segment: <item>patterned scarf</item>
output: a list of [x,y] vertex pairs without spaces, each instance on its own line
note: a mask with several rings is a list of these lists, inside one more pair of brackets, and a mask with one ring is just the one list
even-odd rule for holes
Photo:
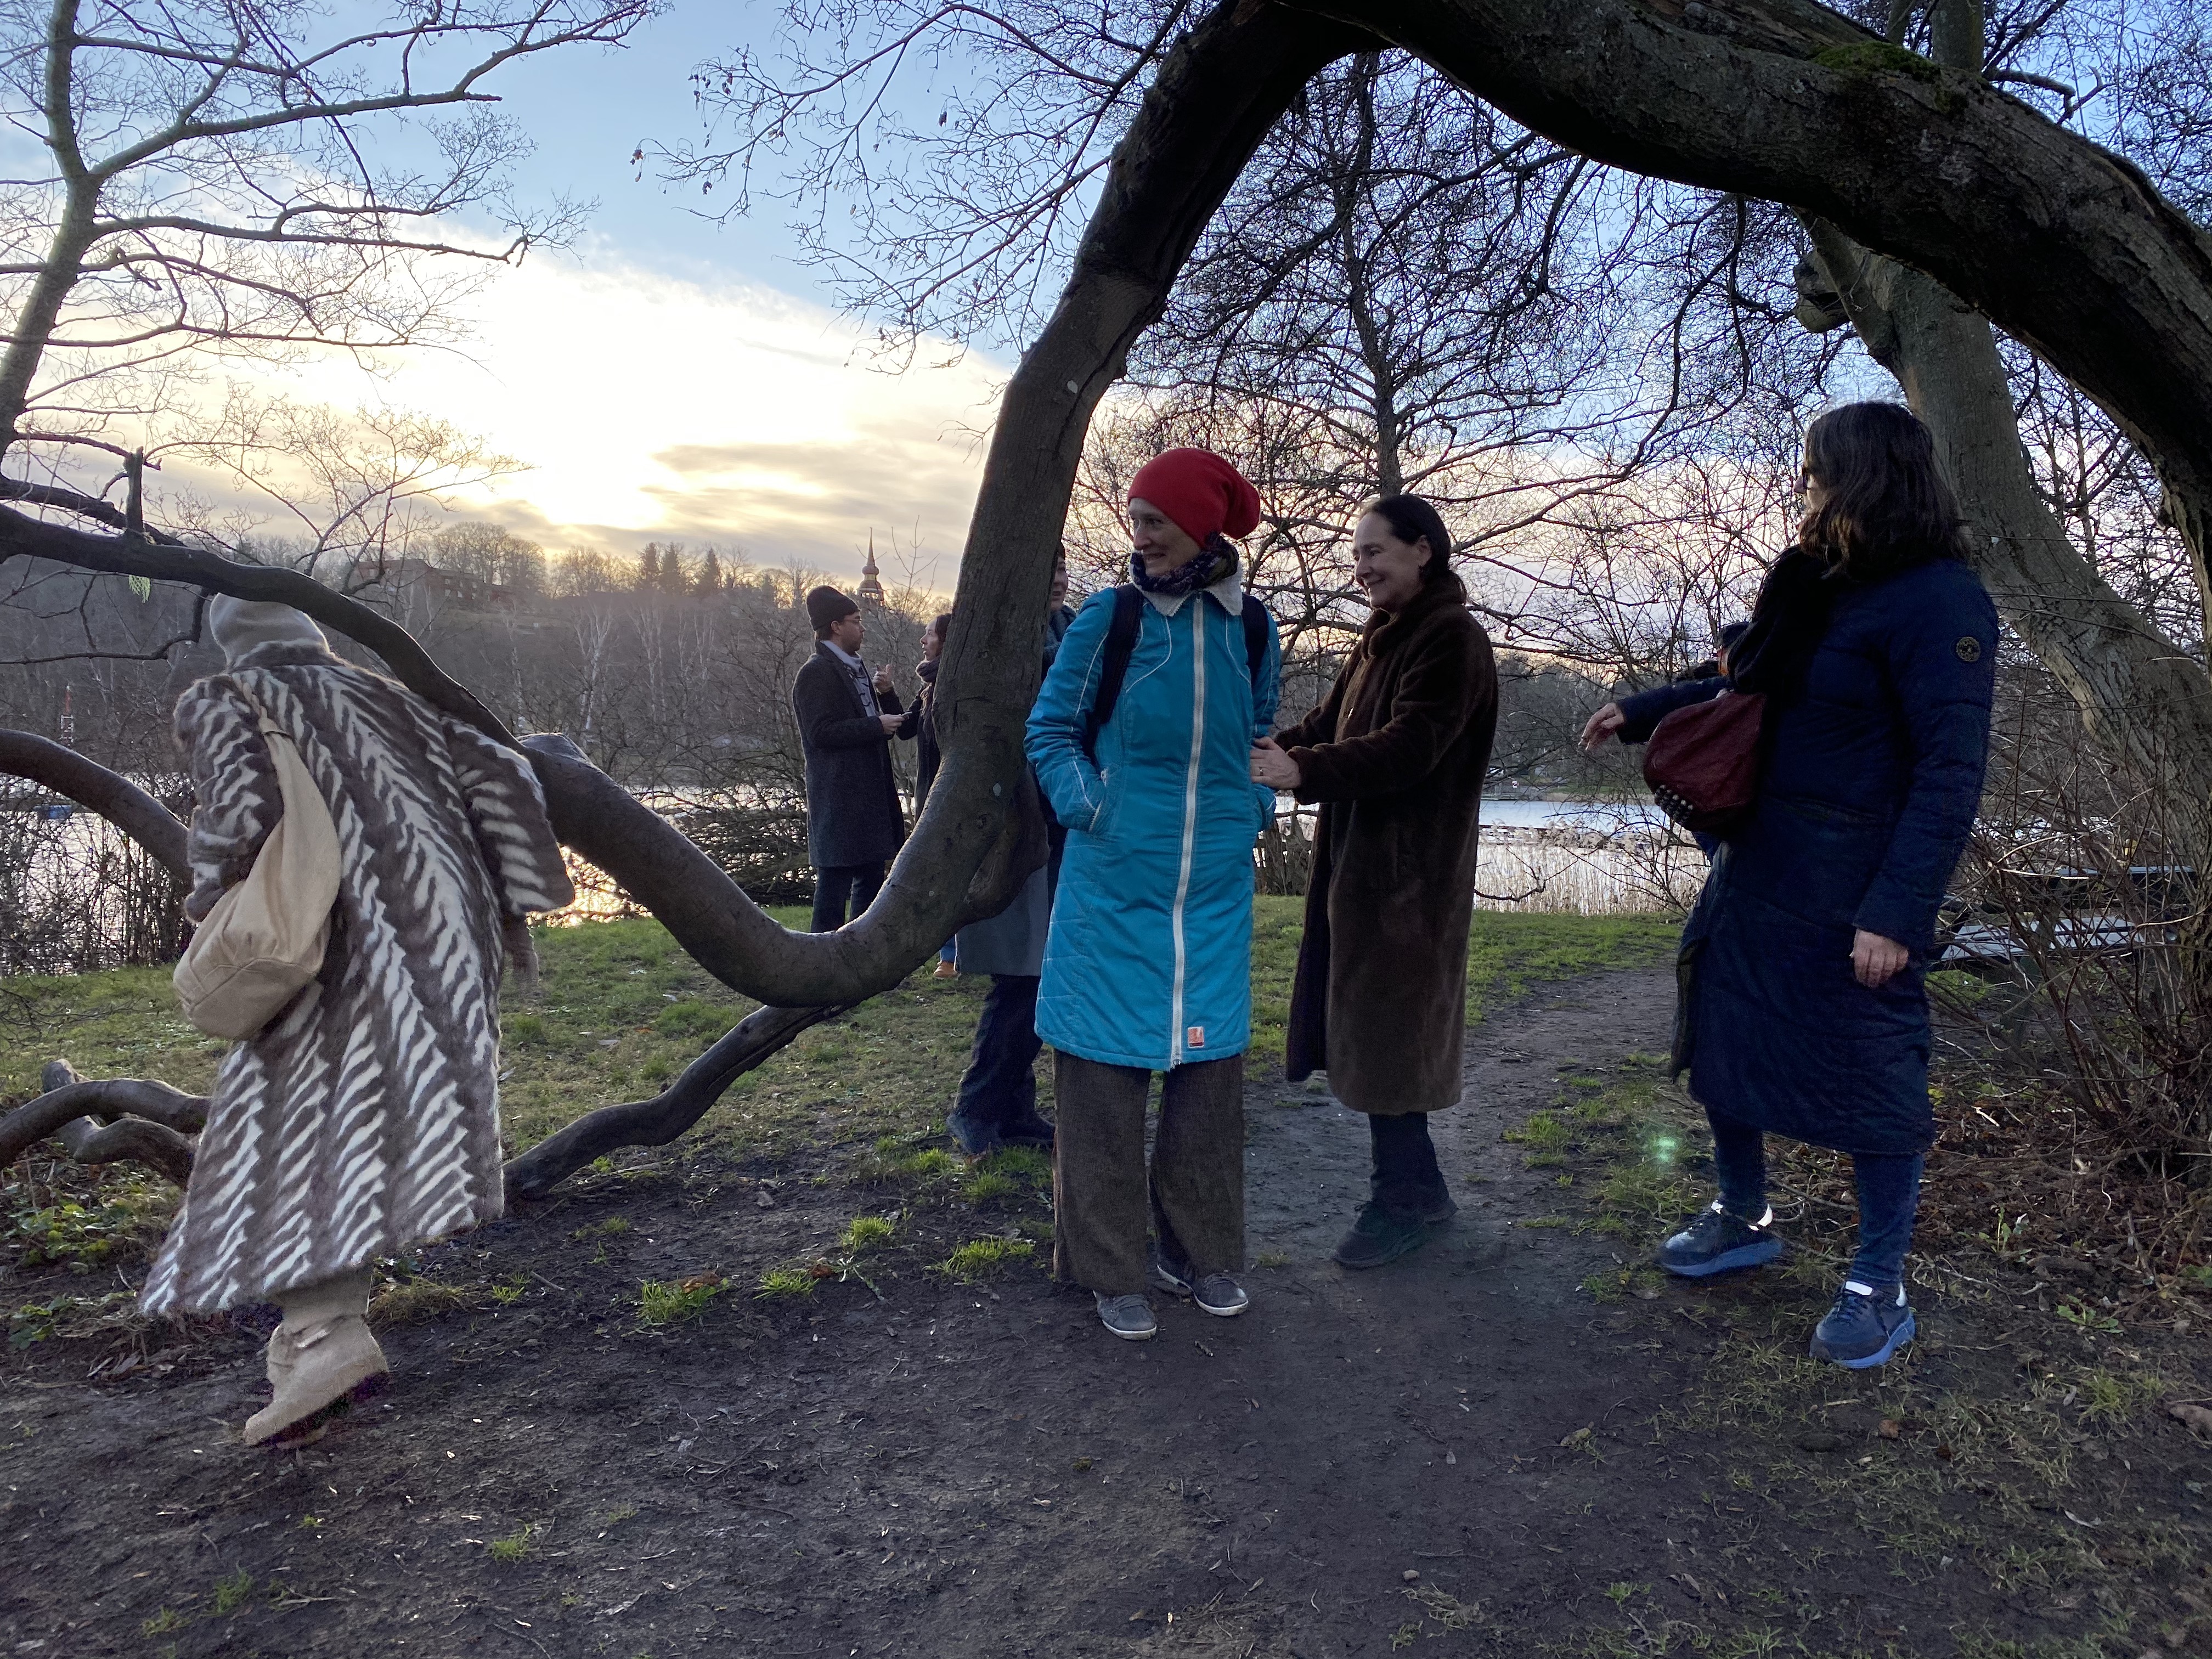
[[1148,575],[1142,555],[1133,553],[1130,565],[1131,580],[1140,589],[1170,597],[1186,594],[1208,588],[1238,570],[1238,556],[1235,546],[1218,532],[1210,537],[1194,559],[1158,577]]

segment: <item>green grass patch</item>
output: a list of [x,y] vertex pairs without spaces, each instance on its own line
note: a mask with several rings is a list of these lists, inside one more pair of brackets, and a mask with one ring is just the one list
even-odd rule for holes
[[639,1289],[640,1321],[649,1326],[664,1327],[694,1318],[724,1289],[726,1281],[718,1274],[702,1274],[677,1281],[642,1281]]
[[[739,1079],[684,1141],[685,1148],[722,1148],[750,1160],[799,1158],[848,1149],[860,1174],[1006,1212],[1049,1192],[1049,1159],[1031,1149],[1007,1149],[971,1167],[939,1145],[989,981],[981,975],[938,981],[929,964],[843,1018],[809,1030],[762,1068]],[[538,931],[544,989],[533,1003],[509,996],[502,1018],[501,1129],[510,1154],[525,1151],[592,1108],[637,1097],[675,1075],[757,1005],[713,980],[657,921],[630,919]],[[64,1055],[86,1077],[148,1076],[204,1093],[226,1048],[183,1022],[166,969],[140,967],[76,976],[11,978],[9,1018],[0,1036],[0,1109],[35,1091],[42,1065]],[[116,1166],[65,1173],[59,1188],[31,1184],[28,1164],[0,1176],[0,1245],[16,1251],[16,1265],[130,1266],[145,1258],[174,1209],[177,1190],[161,1179]],[[1477,912],[1470,937],[1468,1006],[1472,1018],[1540,984],[1600,969],[1658,961],[1671,946],[1674,924],[1657,916],[1591,917]],[[1264,896],[1255,902],[1253,972],[1255,1068],[1279,1064],[1302,923],[1302,899]],[[427,1316],[462,1304],[433,1286],[416,1292],[408,1316]],[[38,1340],[51,1321],[15,1322],[18,1340]],[[577,1240],[611,1240],[622,1230],[610,1221]],[[801,908],[771,912],[788,927],[805,925]]]
[[1028,1239],[994,1237],[975,1238],[961,1245],[943,1261],[932,1265],[931,1270],[958,1283],[970,1283],[984,1275],[1033,1256],[1035,1245]]
[[491,1540],[487,1547],[489,1554],[494,1562],[505,1565],[511,1565],[521,1562],[531,1552],[535,1528],[526,1524],[514,1532],[506,1536]]
[[895,1222],[888,1218],[875,1216],[859,1216],[849,1222],[841,1235],[841,1243],[848,1255],[855,1257],[888,1243],[895,1233]]
[[251,1601],[255,1582],[249,1572],[241,1568],[217,1582],[214,1590],[213,1612],[216,1616],[229,1616]]
[[793,1299],[812,1296],[819,1279],[815,1273],[806,1267],[781,1267],[769,1269],[763,1274],[756,1287],[756,1299]]

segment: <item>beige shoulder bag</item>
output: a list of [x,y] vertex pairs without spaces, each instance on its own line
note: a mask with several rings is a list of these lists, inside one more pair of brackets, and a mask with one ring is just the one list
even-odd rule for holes
[[331,911],[339,890],[340,854],[335,823],[292,737],[274,722],[251,691],[231,680],[257,714],[272,760],[283,801],[283,815],[258,854],[249,875],[225,892],[195,933],[173,974],[185,1018],[204,1033],[226,1038],[246,1038],[257,1033],[316,977],[324,962]]

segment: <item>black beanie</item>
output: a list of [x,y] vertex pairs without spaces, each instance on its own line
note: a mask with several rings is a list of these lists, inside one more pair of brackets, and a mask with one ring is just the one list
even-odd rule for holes
[[852,599],[833,586],[818,585],[806,594],[805,603],[811,623],[818,635],[825,635],[834,623],[859,611],[860,607]]

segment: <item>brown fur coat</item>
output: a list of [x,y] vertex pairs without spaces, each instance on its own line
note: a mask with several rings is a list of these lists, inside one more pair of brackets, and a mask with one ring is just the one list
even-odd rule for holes
[[322,974],[258,1035],[234,1045],[221,1066],[188,1194],[140,1297],[142,1312],[216,1311],[360,1268],[374,1259],[499,1216],[502,1207],[496,1076],[502,917],[560,908],[574,896],[533,772],[522,757],[440,713],[400,686],[313,646],[269,644],[249,653],[235,671],[196,683],[179,699],[175,725],[196,792],[189,846],[195,888],[186,908],[197,919],[246,873],[281,814],[282,799],[258,723],[232,682],[244,683],[295,741],[336,821],[343,871]]
[[1373,1115],[1435,1111],[1460,1100],[1468,941],[1475,874],[1480,795],[1497,720],[1497,677],[1488,636],[1466,609],[1463,588],[1451,579],[1428,586],[1397,616],[1376,612],[1322,705],[1276,739],[1301,765],[1297,799],[1323,806],[1290,1017],[1286,1070],[1293,1081],[1325,1067],[1334,1093],[1348,1106]]

